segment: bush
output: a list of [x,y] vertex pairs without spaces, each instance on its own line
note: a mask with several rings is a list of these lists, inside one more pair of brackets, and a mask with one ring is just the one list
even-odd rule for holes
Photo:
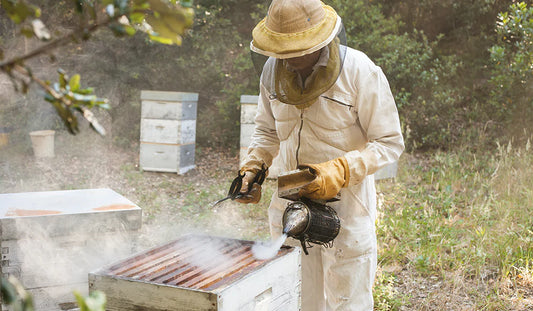
[[533,123],[533,7],[529,7],[524,1],[510,5],[509,11],[500,13],[496,25],[497,43],[490,48],[490,54],[493,64],[492,75],[490,82],[492,86],[490,102],[493,108],[493,117],[506,125],[510,126],[511,131],[521,131],[525,125]]
[[388,79],[398,107],[404,131],[407,137],[407,147],[411,150],[419,148],[448,147],[460,134],[458,125],[464,122],[462,106],[465,91],[461,85],[455,85],[456,74],[461,65],[461,61],[455,56],[440,55],[437,48],[441,35],[431,42],[422,31],[415,30],[410,33],[400,31],[404,25],[397,16],[385,17],[380,6],[366,1],[334,1],[334,5],[344,20],[349,45],[366,53],[377,65],[381,66]]

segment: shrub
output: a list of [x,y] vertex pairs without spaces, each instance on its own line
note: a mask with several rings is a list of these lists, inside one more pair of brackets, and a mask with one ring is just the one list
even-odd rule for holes
[[490,102],[493,108],[493,117],[506,125],[510,125],[511,130],[521,130],[527,124],[532,124],[533,120],[533,9],[524,2],[510,4],[509,11],[500,13],[496,25],[497,43],[490,48],[490,54],[493,64],[492,75],[490,82],[492,86]]

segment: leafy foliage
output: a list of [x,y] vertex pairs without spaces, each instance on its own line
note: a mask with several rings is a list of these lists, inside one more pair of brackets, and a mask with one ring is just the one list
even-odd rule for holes
[[527,5],[524,1],[510,5],[508,12],[499,13],[496,26],[497,44],[490,48],[491,59],[494,64],[490,81],[492,86],[491,93],[491,103],[494,107],[495,117],[506,122],[511,122],[521,124],[531,124],[533,120],[533,17],[533,7]]
[[[0,301],[11,307],[13,311],[31,311],[35,310],[32,296],[27,292],[19,281],[15,277],[11,276],[8,278],[1,277],[0,280],[1,297]],[[100,291],[92,291],[89,296],[85,297],[75,290],[74,295],[81,311],[105,311],[106,297],[104,293]]]
[[30,294],[25,290],[20,282],[14,277],[10,276],[9,278],[0,277],[0,288],[1,300],[4,304],[9,305],[13,308],[13,311],[34,311],[33,300]]
[[[133,36],[138,30],[147,34],[151,40],[159,43],[180,45],[182,41],[181,35],[192,26],[194,12],[189,1],[185,1],[183,6],[174,0],[169,2],[161,0],[89,0],[85,1],[71,0],[70,3],[79,16],[79,20],[76,30],[62,37],[52,38],[50,32],[40,19],[41,11],[38,7],[27,3],[23,0],[2,0],[2,7],[13,22],[20,25],[20,34],[43,41],[51,41],[46,44],[26,54],[0,63],[0,70],[11,78],[15,89],[27,93],[30,83],[35,82],[45,89],[46,93],[45,100],[52,104],[63,121],[70,133],[75,134],[79,131],[77,120],[73,110],[79,111],[90,123],[93,129],[104,136],[105,130],[96,119],[90,109],[94,107],[109,108],[105,101],[96,97],[92,88],[80,88],[79,84],[80,76],[76,73],[67,84],[65,73],[61,71],[59,83],[52,84],[35,77],[32,73],[31,68],[24,64],[27,60],[49,52],[53,49],[76,42],[88,40],[93,32],[102,27],[108,27],[116,37]],[[0,48],[0,60],[3,60],[4,50]],[[105,7],[104,14],[100,10],[100,5]]]
[[[509,7],[509,0],[462,1],[458,2],[368,0],[327,0],[344,20],[349,45],[366,53],[385,71],[396,99],[409,149],[450,148],[467,143],[476,148],[480,136],[494,148],[494,137],[500,136],[505,126],[532,123],[516,117],[530,114],[526,99],[531,98],[531,79],[526,65],[529,51],[519,50],[517,44],[527,49],[532,46],[522,35],[507,43],[503,38],[503,28],[495,30],[495,22],[499,11]],[[253,27],[266,14],[270,1],[204,0],[179,2],[186,13],[157,13],[151,9],[164,3],[170,7],[172,2],[140,0],[84,1],[95,4],[75,8],[73,0],[63,0],[58,2],[50,1],[47,6],[58,12],[48,17],[43,11],[40,18],[47,25],[57,21],[65,27],[79,22],[87,28],[95,13],[101,22],[112,19],[107,26],[112,32],[91,32],[75,39],[81,45],[88,36],[94,42],[87,51],[72,49],[63,51],[61,67],[73,72],[82,69],[93,74],[84,76],[83,81],[101,91],[104,97],[112,97],[110,112],[115,139],[127,147],[139,138],[138,126],[140,112],[139,89],[199,92],[197,145],[206,147],[238,149],[239,136],[239,99],[242,94],[258,94],[258,77],[253,68],[248,49]],[[180,37],[166,34],[169,29],[180,30],[168,22],[170,14],[179,20],[193,9],[195,13],[194,22]],[[508,13],[507,30],[517,34],[528,29],[528,19],[513,11]],[[158,36],[157,40],[171,45],[156,45],[152,39]],[[176,48],[183,35],[187,35],[180,48]],[[20,80],[20,90],[28,89]],[[154,27],[145,27],[148,19]],[[505,65],[514,62],[512,68]]]
[[81,293],[77,292],[74,292],[75,297],[80,308],[80,311],[105,311],[106,297],[104,293],[100,291],[92,291],[87,297],[83,297]]

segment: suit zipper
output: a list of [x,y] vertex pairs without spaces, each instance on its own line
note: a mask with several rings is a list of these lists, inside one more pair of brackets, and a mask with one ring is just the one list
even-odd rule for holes
[[299,165],[299,154],[301,139],[301,133],[303,126],[303,110],[301,110],[300,117],[300,126],[298,132],[298,142],[296,152],[296,156],[297,168]]

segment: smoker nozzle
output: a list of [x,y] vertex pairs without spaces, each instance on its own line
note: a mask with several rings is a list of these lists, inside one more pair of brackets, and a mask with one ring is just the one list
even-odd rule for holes
[[309,212],[307,206],[302,202],[295,202],[290,204],[289,204],[283,216],[283,233],[291,237],[298,237],[305,232],[309,223]]

